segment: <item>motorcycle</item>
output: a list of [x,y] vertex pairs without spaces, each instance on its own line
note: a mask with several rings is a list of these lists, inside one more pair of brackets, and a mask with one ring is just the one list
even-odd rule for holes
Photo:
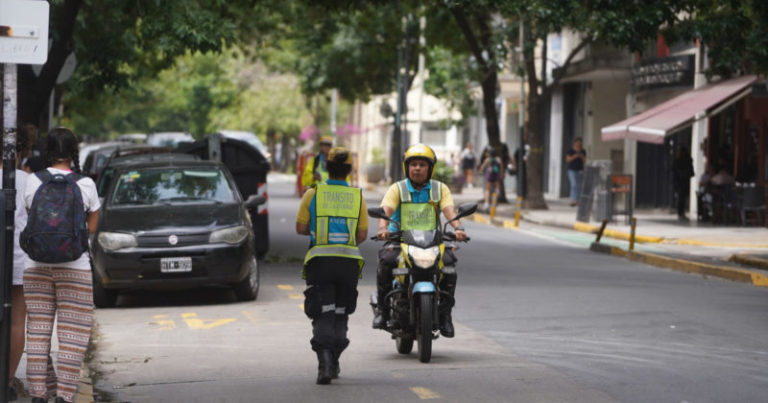
[[[418,346],[419,360],[424,363],[431,361],[432,340],[439,338],[440,313],[445,312],[454,305],[454,298],[446,291],[439,289],[439,282],[443,265],[443,256],[447,248],[456,249],[456,238],[453,232],[446,232],[449,223],[472,214],[477,210],[477,203],[467,203],[459,206],[457,216],[444,224],[442,230],[400,230],[399,223],[391,220],[381,207],[368,208],[368,216],[375,218],[384,219],[394,223],[398,230],[390,234],[387,241],[399,242],[401,249],[397,267],[392,270],[393,277],[393,289],[385,296],[384,301],[378,301],[377,292],[372,293],[370,302],[375,314],[379,302],[385,311],[389,311],[389,319],[384,330],[392,334],[399,354],[410,354],[415,340]],[[379,240],[376,236],[371,240]],[[463,242],[470,241],[468,237]]]

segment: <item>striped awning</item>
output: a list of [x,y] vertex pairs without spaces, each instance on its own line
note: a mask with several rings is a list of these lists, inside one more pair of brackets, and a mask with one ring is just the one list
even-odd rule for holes
[[628,138],[643,142],[662,144],[666,136],[688,127],[696,120],[711,116],[721,111],[747,95],[751,92],[751,84],[756,80],[756,76],[743,76],[712,84],[693,90],[688,91],[648,110],[619,122],[601,129],[601,136],[603,141],[620,140]]

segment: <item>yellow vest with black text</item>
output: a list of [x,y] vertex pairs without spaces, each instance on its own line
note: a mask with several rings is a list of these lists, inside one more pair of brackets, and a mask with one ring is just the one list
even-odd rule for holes
[[[315,236],[315,244],[310,248],[305,256],[304,264],[306,265],[310,260],[316,257],[344,257],[359,260],[361,267],[364,260],[357,246],[356,235],[361,206],[362,194],[361,189],[339,185],[316,184],[315,193],[315,228],[313,228]],[[331,233],[331,218],[343,219],[346,223],[346,234],[340,233]],[[342,238],[348,234],[347,243],[330,243],[337,239]]]
[[397,182],[399,188],[400,198],[400,227],[402,231],[411,230],[431,230],[438,229],[440,225],[439,218],[439,207],[442,196],[442,183],[435,180],[430,180],[430,186],[429,201],[425,202],[413,202],[411,193],[408,190],[406,180]]

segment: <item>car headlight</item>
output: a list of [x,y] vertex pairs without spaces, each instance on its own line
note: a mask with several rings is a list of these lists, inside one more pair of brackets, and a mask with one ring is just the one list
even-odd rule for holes
[[105,251],[113,251],[126,248],[135,247],[137,246],[136,236],[124,233],[102,232],[98,234],[98,243]]
[[212,232],[209,239],[209,243],[219,243],[238,244],[245,240],[249,233],[248,229],[244,226],[238,226],[236,227],[226,228]]
[[433,266],[435,262],[439,255],[439,247],[435,246],[425,249],[413,246],[409,246],[408,250],[412,260],[417,267],[424,268],[429,268]]

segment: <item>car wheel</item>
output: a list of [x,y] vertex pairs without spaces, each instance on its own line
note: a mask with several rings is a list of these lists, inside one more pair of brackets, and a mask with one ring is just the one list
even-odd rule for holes
[[256,300],[258,294],[260,281],[259,280],[259,274],[258,259],[254,256],[248,264],[249,268],[247,277],[239,283],[234,286],[234,291],[238,299],[244,301]]
[[114,290],[105,289],[102,285],[101,281],[101,277],[94,270],[93,279],[93,301],[95,306],[99,308],[106,308],[115,307],[118,295],[118,291]]

